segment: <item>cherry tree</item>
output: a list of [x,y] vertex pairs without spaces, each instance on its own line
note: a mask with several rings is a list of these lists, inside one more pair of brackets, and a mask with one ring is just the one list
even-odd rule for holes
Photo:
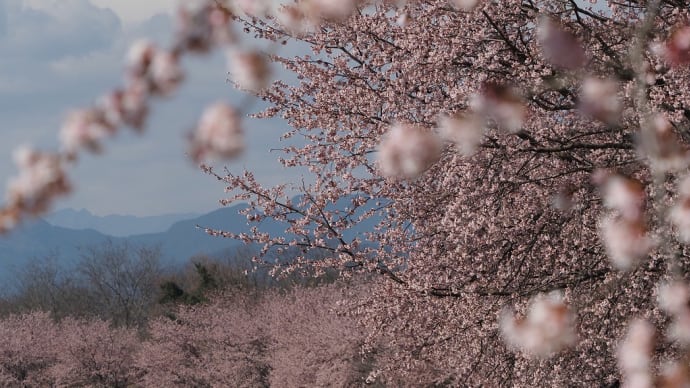
[[238,294],[215,298],[207,305],[183,306],[174,314],[174,318],[162,317],[150,323],[150,337],[137,356],[137,367],[147,371],[142,380],[145,386],[231,386],[246,387],[265,386],[269,371],[265,325],[257,302],[250,295]]
[[372,360],[360,354],[364,335],[362,329],[353,318],[346,315],[347,310],[342,302],[349,299],[360,300],[364,287],[347,288],[337,284],[308,288],[297,287],[284,295],[267,295],[263,307],[267,333],[271,339],[269,347],[271,367],[268,382],[273,387],[316,386],[356,386],[362,384],[373,367]]
[[332,284],[313,288],[275,289],[260,293],[237,289],[214,294],[207,303],[177,306],[169,316],[162,316],[152,321],[146,332],[137,332],[135,328],[117,327],[105,320],[66,317],[56,322],[48,312],[35,312],[8,316],[0,319],[0,383],[4,386],[99,386],[118,387],[141,386],[147,387],[172,386],[254,387],[261,386],[289,387],[296,386],[355,386],[363,384],[373,366],[373,359],[361,355],[362,329],[352,317],[345,316],[346,306],[341,301],[359,297],[366,287]]
[[140,379],[143,371],[135,367],[135,356],[140,348],[140,339],[136,330],[129,328],[112,328],[110,322],[101,320],[80,320],[72,318],[66,318],[57,325],[60,331],[57,339],[56,350],[58,354],[57,366],[52,369],[52,375],[57,385],[74,386],[98,386],[121,387],[131,386]]
[[[342,12],[349,17],[329,15],[310,28],[298,29],[279,18],[248,18],[245,25],[259,36],[274,41],[298,40],[307,43],[315,54],[292,58],[275,55],[273,59],[299,76],[296,84],[279,81],[260,95],[274,105],[257,116],[286,118],[293,129],[284,136],[306,138],[306,144],[285,149],[284,166],[304,166],[312,172],[311,183],[296,187],[302,193],[296,203],[287,197],[290,187],[262,188],[251,173],[207,171],[226,182],[233,195],[222,203],[248,200],[247,220],[257,223],[268,217],[283,222],[296,239],[274,238],[260,231],[239,235],[224,230],[210,233],[265,244],[264,252],[289,247],[330,250],[332,259],[313,262],[297,257],[293,266],[333,266],[349,271],[359,269],[383,274],[364,309],[357,309],[372,342],[389,344],[379,379],[394,384],[434,384],[555,386],[654,382],[651,360],[643,373],[631,372],[617,350],[632,318],[646,319],[662,335],[671,321],[671,336],[660,335],[660,347],[637,347],[669,361],[681,354],[684,312],[668,315],[657,306],[657,288],[671,280],[684,282],[688,261],[686,241],[686,185],[678,186],[687,169],[689,155],[685,139],[690,117],[687,95],[688,10],[679,2],[549,2],[543,1],[463,2],[429,0],[378,3]],[[366,218],[381,219],[376,230],[365,236],[352,233]],[[302,5],[331,2],[298,2],[295,14],[308,19]],[[345,200],[347,207],[332,210]]]
[[360,326],[350,317],[344,316],[345,307],[340,301],[363,293],[361,287],[350,288],[338,284],[307,288],[298,287],[289,291],[270,290],[260,294],[239,290],[232,290],[214,295],[209,303],[179,307],[172,317],[161,317],[150,324],[150,337],[137,355],[136,367],[144,373],[142,381],[145,386],[241,386],[251,387],[262,386],[288,387],[295,386],[347,386],[364,382],[370,366],[360,353],[363,336]]
[[50,386],[53,381],[52,369],[58,362],[59,349],[56,345],[58,341],[58,331],[48,312],[36,312],[31,314],[13,315],[0,320],[0,350],[0,384],[7,386]]

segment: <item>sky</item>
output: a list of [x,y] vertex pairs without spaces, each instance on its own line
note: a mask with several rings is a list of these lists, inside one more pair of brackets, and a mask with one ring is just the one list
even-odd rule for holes
[[[62,120],[71,109],[88,106],[102,94],[121,84],[123,57],[129,44],[138,38],[147,37],[166,47],[170,42],[173,12],[176,2],[170,0],[0,0],[0,184],[4,185],[17,171],[11,160],[13,148],[25,144],[53,150],[58,147],[57,138]],[[155,102],[145,135],[141,136],[126,129],[116,138],[108,141],[103,155],[82,157],[70,175],[77,189],[70,197],[57,203],[55,208],[84,208],[97,215],[126,214],[143,216],[187,212],[206,213],[219,207],[218,200],[226,196],[223,184],[203,173],[184,156],[187,146],[184,135],[190,131],[205,106],[219,100],[236,103],[247,97],[227,83],[227,71],[223,56],[219,53],[210,57],[184,59],[188,78],[174,97]],[[255,120],[245,122],[248,148],[243,157],[234,162],[212,164],[220,171],[225,166],[238,174],[245,168],[252,170],[261,183],[271,184],[300,179],[297,173],[286,170],[277,162],[278,154],[270,149],[285,146],[279,139],[288,127],[281,120]]]

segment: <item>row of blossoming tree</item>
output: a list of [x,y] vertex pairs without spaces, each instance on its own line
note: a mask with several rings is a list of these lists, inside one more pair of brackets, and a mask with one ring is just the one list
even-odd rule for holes
[[160,317],[151,321],[144,340],[135,328],[113,328],[109,322],[96,319],[79,319],[68,317],[56,322],[45,312],[24,313],[0,319],[0,383],[4,386],[97,386],[120,387],[143,386],[255,387],[266,386],[286,387],[301,386],[353,385],[364,382],[371,367],[358,354],[362,336],[352,319],[335,313],[336,301],[353,294],[342,287],[331,285],[311,289],[297,288],[289,292],[270,291],[260,295],[253,292],[235,290],[231,293],[218,293],[208,303],[190,306],[179,306],[172,317]]
[[[257,230],[249,235],[208,229],[208,233],[265,245],[263,252],[284,249],[331,251],[330,258],[313,262],[298,255],[289,265],[276,266],[276,272],[333,267],[349,272],[365,271],[382,274],[364,301],[353,302],[351,311],[367,328],[365,351],[387,344],[375,376],[392,384],[432,384],[506,386],[590,386],[622,383],[628,386],[682,386],[689,383],[690,308],[687,276],[690,217],[687,134],[690,127],[690,101],[685,90],[690,79],[690,4],[682,0],[618,1],[460,0],[359,1],[305,0],[285,3],[219,0],[197,2],[180,10],[174,47],[167,51],[139,41],[129,53],[125,85],[94,106],[71,114],[61,131],[63,149],[56,154],[27,150],[17,153],[20,176],[10,184],[7,204],[0,213],[0,227],[9,228],[27,215],[40,213],[70,188],[63,168],[83,150],[98,150],[104,137],[115,133],[121,125],[142,128],[149,98],[172,94],[183,79],[179,57],[218,48],[227,50],[234,82],[272,104],[256,117],[283,117],[293,128],[284,137],[303,137],[303,145],[286,148],[285,166],[306,166],[314,176],[296,188],[303,194],[294,203],[286,195],[291,186],[262,187],[251,173],[205,171],[226,182],[233,196],[220,202],[248,201],[247,220],[257,224],[267,217],[283,222],[294,239],[274,238]],[[206,111],[191,138],[190,155],[198,162],[209,157],[236,157],[242,149],[242,109],[219,104]],[[295,40],[309,44],[315,54],[291,58],[241,47],[232,27],[242,28],[259,38],[279,43]],[[269,59],[298,74],[298,83],[269,82]],[[367,236],[352,235],[351,229],[371,218],[381,221]],[[332,204],[345,200],[349,206],[335,210]]]

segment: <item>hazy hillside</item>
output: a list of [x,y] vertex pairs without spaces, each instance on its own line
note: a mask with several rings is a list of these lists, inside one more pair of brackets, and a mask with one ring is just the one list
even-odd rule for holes
[[200,215],[192,213],[185,213],[143,217],[124,215],[115,215],[101,216],[93,215],[87,210],[62,209],[54,212],[43,218],[49,223],[56,226],[72,229],[93,229],[107,235],[118,237],[123,237],[140,234],[164,232],[177,221],[192,219]]
[[0,281],[6,281],[28,261],[34,258],[41,258],[54,255],[63,263],[68,266],[80,258],[80,248],[85,246],[102,244],[111,237],[91,229],[76,230],[54,226],[42,220],[37,219],[20,226],[8,234],[0,237]]
[[[157,246],[161,249],[164,264],[177,264],[186,262],[190,257],[201,254],[212,255],[230,252],[245,244],[232,239],[210,236],[197,226],[213,228],[248,234],[250,228],[246,222],[246,217],[238,212],[247,206],[242,204],[226,208],[222,208],[201,216],[172,223],[167,230],[155,233],[145,233],[122,237],[91,229],[57,226],[40,219],[28,222],[6,236],[0,236],[0,282],[8,279],[29,260],[53,255],[57,261],[68,267],[79,260],[85,247],[99,245],[109,240],[115,243],[125,242],[137,246]],[[112,229],[126,227],[132,230],[144,230],[184,216],[176,215],[153,217],[99,217],[91,215],[86,211],[61,211],[53,214],[52,221],[65,225],[95,226],[102,222],[101,229],[109,227],[105,223],[111,220],[115,225]],[[290,237],[285,234],[284,225],[268,218],[258,226],[260,230],[274,236]],[[355,230],[346,231],[343,235],[348,239],[372,230],[378,219],[374,218],[362,223]],[[344,199],[333,205],[329,208],[345,208],[350,202]]]

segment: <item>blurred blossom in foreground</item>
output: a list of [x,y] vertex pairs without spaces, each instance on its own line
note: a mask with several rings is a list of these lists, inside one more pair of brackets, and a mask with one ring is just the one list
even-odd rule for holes
[[270,66],[267,59],[266,54],[258,51],[247,51],[229,50],[227,54],[230,67],[230,73],[232,80],[236,82],[239,88],[253,92],[257,92],[267,86],[269,82],[270,72]]
[[470,156],[475,153],[483,138],[485,130],[485,124],[483,119],[477,115],[472,114],[464,115],[457,114],[452,116],[444,116],[439,119],[439,131],[442,138],[454,144],[461,155],[466,156]]
[[627,334],[619,348],[618,356],[619,366],[623,376],[624,382],[623,387],[630,387],[649,388],[653,387],[653,381],[650,370],[651,366],[651,355],[654,345],[654,329],[651,324],[644,320],[635,320],[629,325]]
[[679,240],[685,243],[690,243],[690,176],[686,176],[678,186],[678,197],[674,206],[670,210],[669,215],[669,219],[676,228],[678,233]]
[[614,267],[622,271],[627,271],[632,269],[637,266],[642,259],[646,257],[655,246],[655,240],[649,236],[646,226],[642,220],[632,220],[610,216],[605,218],[601,221],[600,228],[600,234],[607,251],[607,253]]
[[462,10],[466,11],[470,11],[474,9],[478,4],[480,0],[451,0],[451,3],[459,9]]
[[521,319],[515,318],[512,312],[503,312],[500,321],[500,325],[504,338],[510,345],[520,349],[529,354],[540,357],[548,357],[575,343],[576,336],[572,314],[566,305],[560,292],[553,292],[547,295],[539,295],[532,300],[526,316]]
[[134,42],[130,47],[126,55],[126,68],[129,75],[136,78],[143,77],[146,73],[152,61],[156,51],[157,50],[155,46],[151,41],[145,39],[141,39]]
[[680,140],[674,131],[673,126],[669,120],[661,114],[656,114],[647,122],[647,127],[640,131],[637,135],[637,145],[640,156],[648,159],[650,167],[661,172],[674,172],[685,169],[690,162],[690,149],[684,144]]
[[86,149],[93,152],[99,152],[101,149],[101,140],[109,134],[113,134],[116,128],[108,123],[107,117],[104,112],[96,109],[84,109],[75,111],[69,114],[60,131],[60,140],[65,151],[69,154],[73,155],[82,149]]
[[313,24],[318,25],[320,20],[342,21],[351,15],[356,9],[360,0],[303,0],[299,3],[302,7],[302,11],[310,18]]
[[557,192],[552,195],[551,200],[551,204],[554,209],[561,211],[568,211],[572,209],[575,204],[574,196],[577,190],[577,188],[571,185],[563,185]]
[[21,147],[14,154],[15,161],[20,171],[18,176],[10,180],[6,196],[7,206],[0,216],[3,224],[9,223],[13,214],[17,216],[22,213],[38,214],[47,210],[54,197],[66,194],[70,191],[70,185],[65,174],[62,161],[58,154],[47,153],[34,150],[27,147]]
[[688,286],[684,283],[679,281],[675,281],[670,283],[665,283],[659,286],[658,291],[658,304],[661,309],[668,314],[675,315],[680,313],[683,311],[688,309],[689,293]]
[[499,127],[506,131],[513,133],[520,131],[524,122],[527,113],[525,103],[523,98],[516,89],[511,86],[489,82],[483,85],[481,94],[473,96],[470,102],[471,109],[476,112],[494,120]]
[[683,65],[690,63],[690,26],[682,26],[684,27],[677,28],[670,36],[661,50],[663,55],[668,63],[673,66]]
[[618,124],[622,110],[622,104],[618,96],[619,87],[617,82],[611,79],[603,79],[587,77],[582,85],[579,106],[582,112],[609,125],[613,125]]
[[151,81],[154,88],[161,96],[169,96],[177,89],[184,78],[184,73],[179,63],[179,57],[172,53],[165,51],[157,51],[153,57],[151,65]]
[[667,362],[660,368],[659,384],[658,386],[662,388],[685,388],[690,387],[690,372],[687,365],[677,361],[673,361],[671,362]]
[[583,67],[587,59],[581,44],[574,34],[568,31],[559,23],[549,18],[545,17],[540,22],[538,28],[538,36],[545,59],[555,66],[569,70],[573,70]]
[[238,114],[232,107],[224,103],[216,103],[205,110],[194,133],[192,134],[190,154],[194,160],[199,161],[205,159],[231,159],[240,155],[244,149],[244,134]]
[[599,233],[612,264],[621,271],[627,271],[633,269],[644,258],[649,254],[656,244],[655,239],[650,236],[648,232],[645,217],[645,193],[643,185],[636,180],[603,170],[596,170],[593,175],[593,180],[599,186],[604,206],[617,212],[613,214],[604,214],[599,225]]
[[672,282],[661,284],[658,289],[658,306],[665,312],[671,316],[672,320],[668,330],[668,335],[670,339],[675,340],[685,346],[690,345],[690,306],[687,305],[690,298],[690,291],[686,283],[677,280]]
[[131,79],[125,89],[118,89],[103,96],[99,101],[97,107],[103,114],[106,121],[116,131],[119,126],[126,125],[139,132],[143,131],[145,122],[149,112],[148,103],[148,88],[145,82],[139,79]]
[[441,148],[441,142],[438,136],[433,132],[416,125],[398,123],[392,126],[384,136],[378,148],[379,153],[378,158],[383,175],[390,177],[415,178],[424,172],[440,158]]
[[645,200],[645,193],[643,185],[637,180],[625,177],[621,175],[600,170],[596,172],[595,180],[599,185],[602,194],[603,204],[610,209],[618,211],[620,215],[629,220],[635,220],[640,219],[643,215]]

